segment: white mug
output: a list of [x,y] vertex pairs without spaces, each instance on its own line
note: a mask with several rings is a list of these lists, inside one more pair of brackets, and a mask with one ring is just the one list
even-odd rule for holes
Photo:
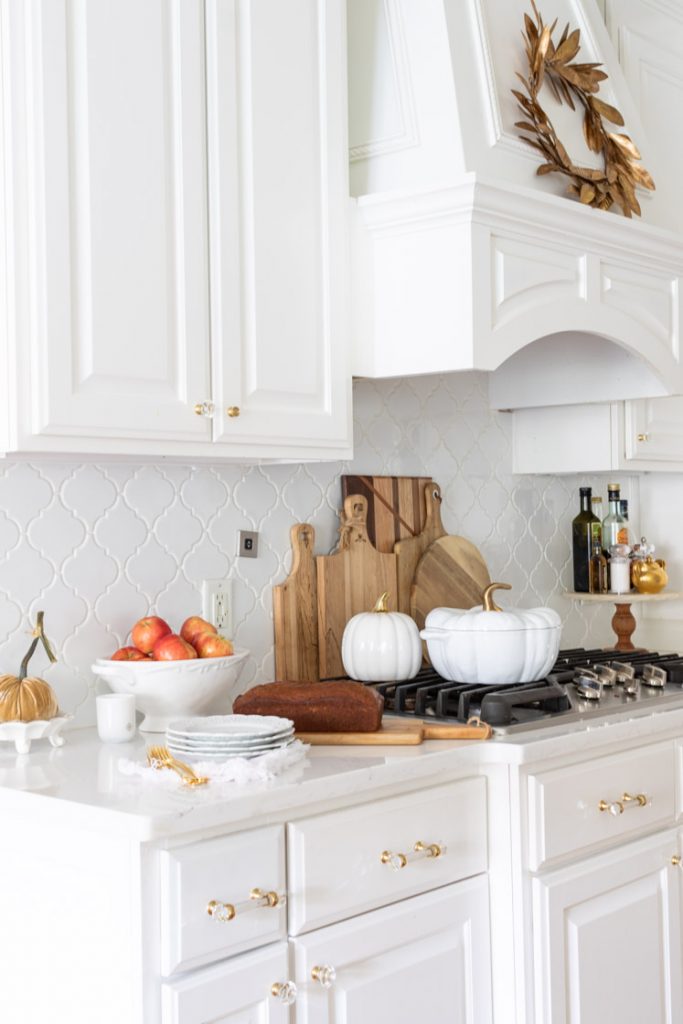
[[96,696],[96,713],[98,736],[105,742],[124,742],[134,738],[136,730],[135,705],[135,697],[131,694],[120,694],[111,693]]

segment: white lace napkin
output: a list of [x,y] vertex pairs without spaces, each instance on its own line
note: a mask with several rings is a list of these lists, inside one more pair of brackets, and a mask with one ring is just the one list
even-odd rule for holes
[[[276,749],[254,758],[233,757],[223,761],[203,761],[185,757],[180,758],[191,765],[197,774],[208,777],[213,784],[266,782],[303,761],[309,748],[298,739],[287,746]],[[118,763],[119,772],[127,776],[137,776],[156,785],[177,789],[180,780],[177,774],[169,769],[155,769],[142,762],[121,758]]]

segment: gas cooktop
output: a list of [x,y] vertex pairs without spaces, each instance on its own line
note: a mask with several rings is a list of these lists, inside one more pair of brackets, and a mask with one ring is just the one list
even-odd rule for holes
[[656,652],[619,652],[601,649],[573,649],[559,652],[557,663],[545,679],[531,683],[495,684],[476,684],[444,681],[432,668],[425,668],[412,680],[375,684],[375,689],[384,697],[386,714],[462,722],[476,715],[502,733],[573,723],[586,719],[610,716],[630,711],[653,711],[677,705],[683,707],[683,656],[675,654],[662,655]]

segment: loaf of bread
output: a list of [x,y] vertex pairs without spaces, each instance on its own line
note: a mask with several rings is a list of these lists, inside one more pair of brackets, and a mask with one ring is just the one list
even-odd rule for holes
[[373,732],[380,728],[384,702],[382,697],[373,690],[358,682],[340,681],[336,682],[274,682],[256,686],[234,700],[233,711],[237,714],[275,715],[293,720],[297,732]]

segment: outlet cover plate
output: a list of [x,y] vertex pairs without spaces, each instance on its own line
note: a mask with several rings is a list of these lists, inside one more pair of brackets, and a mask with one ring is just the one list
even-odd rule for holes
[[232,603],[232,579],[204,580],[203,581],[202,589],[203,617],[215,626],[218,633],[232,639],[233,626]]

